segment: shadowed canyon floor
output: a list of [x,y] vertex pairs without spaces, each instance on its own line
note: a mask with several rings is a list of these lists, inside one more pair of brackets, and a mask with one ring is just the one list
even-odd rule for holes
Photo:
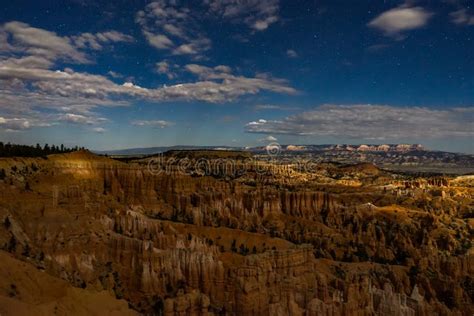
[[[346,165],[326,163],[315,164],[308,170],[297,164],[261,161],[249,163],[249,155],[212,155],[205,161],[202,155],[165,155],[157,166],[151,157],[124,162],[81,151],[42,158],[0,158],[0,168],[5,171],[0,182],[0,259],[0,314],[67,314],[126,315],[130,314],[183,315],[472,315],[474,311],[474,251],[472,247],[474,228],[474,176],[416,177],[383,171],[370,164]],[[212,172],[202,172],[200,161],[211,167]]]

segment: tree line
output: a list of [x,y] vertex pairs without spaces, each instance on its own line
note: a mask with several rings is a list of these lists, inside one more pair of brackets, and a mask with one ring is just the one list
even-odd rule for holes
[[0,142],[0,157],[43,157],[52,154],[67,153],[84,149],[84,147],[80,147],[76,146],[70,148],[66,147],[62,144],[58,146],[45,144],[44,147],[37,143],[35,146],[23,145],[7,143]]

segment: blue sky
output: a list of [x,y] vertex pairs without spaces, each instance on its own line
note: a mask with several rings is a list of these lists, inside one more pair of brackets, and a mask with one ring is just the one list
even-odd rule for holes
[[22,143],[61,143],[99,149],[175,145],[226,145],[253,146],[275,139],[284,144],[359,143],[422,143],[430,148],[473,153],[474,83],[474,8],[466,1],[280,1],[276,0],[132,1],[19,1],[4,3],[0,9],[0,140]]

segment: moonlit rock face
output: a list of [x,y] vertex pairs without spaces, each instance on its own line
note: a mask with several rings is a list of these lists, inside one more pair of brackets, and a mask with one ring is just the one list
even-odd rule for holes
[[474,0],[368,0],[326,1],[264,0],[175,0],[109,1],[79,0],[60,1],[4,0],[0,17],[0,315],[159,315],[163,316],[256,315],[326,316],[345,315],[474,315],[472,256],[474,188],[474,58]]
[[381,151],[385,151],[385,152],[390,150],[390,146],[385,144],[381,145],[380,144],[377,148],[377,150]]
[[272,151],[276,151],[280,150],[280,147],[279,146],[275,144],[276,145],[272,144],[270,144],[265,147],[266,150],[271,152]]
[[288,145],[286,148],[286,150],[291,151],[299,151],[306,150],[306,147],[304,146],[292,145]]
[[[287,159],[242,160],[241,152],[206,150],[176,151],[164,169],[149,170],[154,163],[165,163],[156,156],[121,159],[113,159],[84,151],[26,159],[15,157],[0,159],[0,191],[10,198],[2,200],[0,218],[5,218],[2,227],[14,236],[5,240],[6,247],[0,253],[5,269],[0,269],[0,281],[13,294],[15,289],[22,294],[14,299],[27,305],[24,293],[37,302],[50,302],[57,298],[58,289],[51,286],[52,279],[42,283],[44,276],[61,279],[64,289],[73,288],[85,295],[71,301],[77,310],[88,310],[97,294],[92,284],[105,292],[118,290],[113,285],[120,284],[120,297],[143,314],[153,314],[161,305],[150,304],[150,296],[163,301],[164,316],[178,315],[184,310],[196,316],[212,310],[211,301],[233,315],[264,315],[271,311],[296,310],[300,314],[329,316],[349,312],[355,316],[368,311],[393,311],[398,315],[416,315],[416,311],[424,310],[439,314],[448,308],[444,303],[445,292],[434,292],[429,300],[420,294],[436,286],[448,289],[470,277],[468,268],[469,250],[439,244],[439,230],[450,243],[469,242],[469,226],[452,224],[461,221],[471,201],[472,177],[414,177],[381,169],[370,163],[320,163],[307,170],[304,165],[287,163]],[[400,268],[400,262],[423,263],[427,256],[435,262],[429,269],[418,263],[417,275],[425,275],[424,281],[413,284],[400,282],[411,277],[413,270]],[[461,286],[446,291],[460,292],[458,312],[470,304],[468,290]],[[190,164],[193,160],[219,167],[210,171],[209,175],[199,174]],[[225,173],[248,162],[248,172],[232,176]],[[336,156],[347,157],[346,152],[327,146]],[[55,263],[46,270],[41,268],[45,260]],[[28,249],[13,249],[26,242],[30,245]],[[354,243],[360,236],[359,229],[367,239]],[[447,261],[450,273],[442,273]],[[427,209],[423,211],[416,207],[423,203]],[[424,242],[430,247],[413,247]],[[377,268],[385,273],[369,273]],[[175,160],[180,154],[188,160]],[[25,259],[33,253],[44,254]],[[111,303],[119,307],[120,299]],[[40,198],[50,191],[48,199]],[[37,259],[39,267],[30,264]],[[432,225],[419,225],[428,220]],[[351,273],[353,278],[340,278]],[[394,241],[400,250],[394,251]]]

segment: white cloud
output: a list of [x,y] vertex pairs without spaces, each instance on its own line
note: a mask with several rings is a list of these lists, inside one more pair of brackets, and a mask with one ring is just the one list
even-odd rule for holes
[[106,132],[107,130],[105,128],[99,127],[94,127],[96,128],[92,128],[92,130],[93,132],[101,134]]
[[[88,63],[90,58],[75,45],[79,38],[72,40],[49,31],[36,28],[20,22],[10,22],[0,26],[0,112],[4,121],[0,127],[4,129],[23,129],[39,126],[48,126],[61,123],[98,124],[104,120],[92,111],[97,107],[112,106],[128,106],[136,99],[143,99],[153,102],[163,102],[175,100],[192,101],[201,101],[215,103],[229,102],[241,96],[266,91],[291,94],[296,92],[286,80],[275,78],[268,75],[258,75],[254,77],[246,77],[233,74],[229,66],[219,65],[214,68],[192,64],[181,70],[178,65],[163,61],[156,65],[156,71],[166,75],[170,78],[175,78],[175,72],[184,70],[195,74],[200,81],[157,87],[141,87],[128,79],[122,85],[109,80],[124,77],[111,69],[106,76],[77,72],[70,68],[59,70],[54,69],[54,62],[61,61],[80,63]],[[130,37],[118,32],[110,31],[87,35],[82,34],[81,45],[86,49],[98,49],[101,44],[119,41],[131,41]],[[167,28],[180,36],[179,31],[168,26]],[[160,7],[152,13],[158,16]],[[175,12],[171,15],[179,16],[180,12]]]
[[[126,82],[124,83],[123,83],[122,87],[135,89],[139,90],[143,90],[144,91],[145,89],[143,87],[136,85],[131,82]],[[129,91],[131,91],[130,89]]]
[[297,52],[295,50],[289,49],[286,52],[287,56],[290,58],[297,58],[298,56]]
[[79,35],[70,37],[60,36],[53,32],[38,28],[33,27],[25,23],[14,21],[0,25],[0,53],[4,55],[9,55],[8,58],[0,56],[0,65],[4,65],[32,68],[41,68],[46,69],[51,68],[54,64],[58,60],[70,63],[81,63],[79,64],[91,63],[90,57],[82,50],[88,49],[97,50],[102,49],[102,44],[116,42],[130,42],[134,39],[130,36],[113,30],[94,34],[88,33],[83,33]]
[[110,72],[109,70],[107,74],[111,77],[116,79],[125,77],[121,74],[111,70]]
[[156,48],[161,49],[170,49],[174,47],[174,43],[165,35],[159,34],[154,34],[148,31],[144,31],[143,33],[150,44],[151,45]]
[[466,9],[460,9],[456,11],[451,13],[450,15],[453,23],[460,25],[474,25],[474,15],[468,13]]
[[270,104],[258,104],[254,106],[254,110],[256,111],[260,111],[281,110],[281,111],[288,110],[297,110],[300,108],[298,107],[292,107],[280,105]]
[[137,12],[135,20],[141,26],[142,32],[150,45],[158,49],[167,51],[174,55],[192,55],[195,60],[204,59],[203,53],[211,48],[212,42],[203,30],[201,25],[204,19],[213,22],[218,18],[230,23],[243,23],[254,31],[262,31],[279,20],[279,0],[206,0],[200,5],[196,5],[190,8],[189,2],[180,0],[157,0],[146,5],[144,9]]
[[263,142],[265,143],[272,142],[276,142],[278,139],[277,138],[270,135],[267,136],[263,138],[259,139],[259,142]]
[[95,116],[87,116],[82,114],[70,113],[66,113],[61,115],[58,117],[58,120],[70,123],[81,124],[91,125],[106,121],[106,119]]
[[[186,69],[193,69],[193,73],[205,81],[167,86],[152,89],[141,87],[130,82],[118,85],[103,76],[84,73],[78,73],[71,70],[65,71],[55,71],[44,69],[22,68],[18,67],[0,66],[0,81],[5,82],[3,87],[16,81],[21,91],[21,96],[26,98],[33,97],[30,101],[34,104],[42,103],[42,100],[49,102],[55,98],[54,104],[60,104],[59,100],[66,100],[64,104],[86,102],[85,108],[90,108],[95,103],[102,105],[108,104],[112,105],[117,104],[123,106],[123,102],[117,102],[117,97],[124,101],[124,97],[133,98],[142,98],[158,102],[173,100],[196,100],[216,103],[229,101],[246,94],[255,94],[261,91],[268,91],[291,94],[297,92],[290,86],[286,80],[264,76],[252,78],[234,75],[223,71],[228,71],[221,67],[213,68],[195,65]],[[6,89],[0,88],[0,96],[7,96],[11,99],[19,92],[13,92],[14,87]],[[28,83],[27,87],[20,83]]]
[[262,31],[267,29],[272,24],[279,20],[278,12],[279,12],[279,0],[206,0],[205,3],[209,6],[212,13],[216,13],[225,19],[229,19],[232,23],[240,23],[242,22],[255,31]]
[[0,117],[0,128],[8,130],[23,130],[28,129],[32,126],[31,122],[26,119],[22,118],[8,118]]
[[163,128],[170,127],[174,125],[176,125],[172,122],[163,120],[135,120],[131,122],[132,125],[142,127],[146,127]]
[[232,70],[230,67],[222,65],[217,66],[213,68],[196,64],[188,64],[183,68],[187,71],[199,77],[199,78],[207,80],[212,79],[230,79],[235,76],[231,75]]
[[162,74],[167,76],[167,78],[171,80],[177,78],[178,74],[175,72],[179,69],[179,65],[172,63],[171,64],[168,60],[164,60],[155,64],[157,73]]
[[89,48],[95,50],[99,50],[103,48],[102,44],[106,43],[117,42],[132,42],[134,38],[130,36],[117,31],[111,30],[113,31],[102,32],[94,34],[90,33],[83,33],[77,36],[72,36],[71,38],[75,46],[82,49]]
[[389,10],[381,14],[371,21],[368,26],[382,31],[389,36],[398,36],[402,32],[420,28],[427,24],[429,19],[433,14],[421,7],[409,7],[404,5],[399,7]]
[[26,56],[24,57],[16,58],[12,57],[3,59],[3,61],[0,56],[0,66],[18,67],[27,68],[31,68],[46,69],[50,68],[54,63],[50,60],[40,56]]
[[3,33],[3,39],[6,43],[0,46],[0,52],[10,52],[27,54],[51,60],[62,59],[72,62],[85,63],[90,62],[84,53],[79,51],[73,44],[69,38],[58,36],[56,33],[33,27],[25,23],[14,21],[3,24],[0,28],[0,33]]
[[474,137],[474,108],[433,109],[422,107],[397,107],[385,105],[322,105],[313,110],[290,116],[280,120],[266,120],[262,119],[248,123],[245,127],[246,132],[253,133],[301,135],[328,136],[367,139],[433,138],[448,137]]
[[[220,65],[213,68],[196,64],[189,64],[184,66],[185,70],[195,75],[203,81],[188,84],[176,85],[174,89],[179,88],[178,90],[185,87],[191,90],[202,88],[202,94],[205,96],[203,101],[214,102],[222,102],[236,99],[239,95],[256,94],[263,90],[288,94],[294,94],[298,92],[289,86],[287,81],[282,79],[274,78],[266,74],[262,74],[258,75],[254,78],[239,76],[232,74],[232,70],[229,66]],[[189,92],[185,94],[191,95]]]
[[143,34],[151,46],[161,50],[166,50],[175,55],[196,55],[202,57],[200,54],[211,48],[211,40],[201,31],[197,20],[200,16],[200,14],[188,8],[185,2],[173,0],[158,0],[150,3],[142,10],[136,14],[136,22],[141,26]]

